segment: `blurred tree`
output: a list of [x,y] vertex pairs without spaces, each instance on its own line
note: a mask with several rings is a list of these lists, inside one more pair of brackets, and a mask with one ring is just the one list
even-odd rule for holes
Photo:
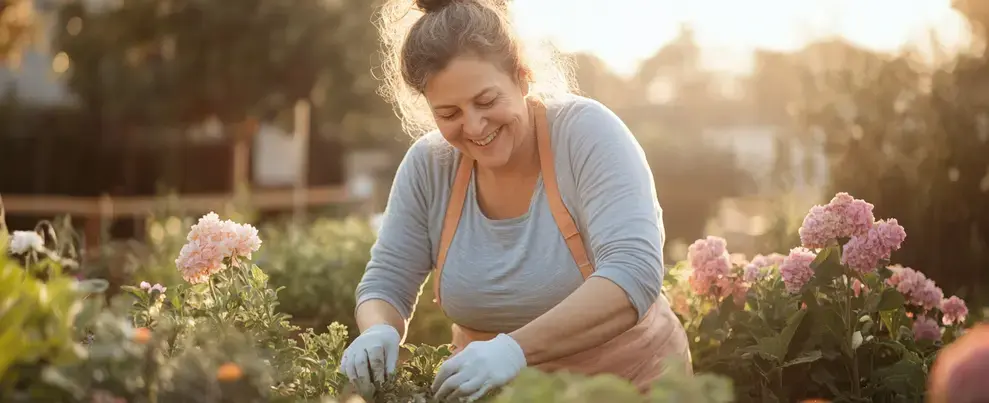
[[21,58],[21,51],[37,38],[37,22],[32,0],[0,0],[0,64],[6,64],[13,67],[18,66]]
[[[742,195],[752,186],[751,176],[740,167],[731,151],[714,145],[701,133],[710,126],[705,113],[717,109],[720,100],[708,91],[710,76],[701,70],[696,61],[686,63],[697,52],[688,29],[683,35],[642,64],[637,74],[626,80],[609,71],[603,62],[592,55],[575,55],[577,81],[583,93],[609,106],[620,116],[640,142],[652,169],[659,199],[664,210],[664,218],[668,239],[689,243],[702,236],[708,221],[715,214],[722,199]],[[648,88],[665,93],[668,97],[651,94]]]
[[[924,64],[910,51],[891,58],[869,53],[846,44],[832,43],[814,45],[801,54],[805,75],[799,121],[809,136],[821,136],[829,162],[829,176],[832,192],[845,191],[874,203],[878,218],[894,217],[905,227],[908,235],[904,249],[895,253],[896,261],[923,271],[936,280],[949,295],[958,292],[963,298],[977,298],[978,287],[984,287],[989,264],[989,96],[989,72],[984,52],[977,57],[960,55],[949,65],[937,67]],[[976,36],[985,41],[985,33],[978,20],[987,16],[985,2],[962,2],[973,21]]]
[[87,106],[96,110],[106,124],[188,126],[215,117],[227,125],[237,125],[276,111],[288,110],[300,98],[314,101],[313,120],[357,138],[382,126],[367,119],[387,120],[391,111],[376,95],[370,69],[377,36],[369,20],[376,3],[326,0],[121,0],[116,8],[94,7],[78,1],[64,3],[60,11],[61,26],[54,44],[72,60],[68,84]]

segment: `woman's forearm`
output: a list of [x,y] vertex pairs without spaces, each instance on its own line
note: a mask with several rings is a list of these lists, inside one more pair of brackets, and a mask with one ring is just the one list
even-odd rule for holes
[[402,340],[404,340],[407,328],[407,323],[396,309],[386,301],[378,299],[370,299],[360,304],[355,315],[358,328],[362,332],[373,325],[380,324],[387,324],[395,327],[398,331]]
[[608,279],[592,277],[558,305],[528,324],[509,334],[518,342],[525,354],[528,366],[536,365],[570,355],[604,343],[619,335],[634,326],[638,320],[638,315],[624,290]]

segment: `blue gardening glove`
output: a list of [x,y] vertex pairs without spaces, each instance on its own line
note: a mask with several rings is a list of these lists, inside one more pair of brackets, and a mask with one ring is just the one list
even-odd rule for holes
[[340,371],[346,374],[351,382],[355,384],[361,394],[368,394],[374,392],[374,382],[381,383],[394,374],[399,353],[400,335],[394,327],[386,324],[378,324],[370,327],[357,337],[344,352],[341,361]]
[[493,388],[502,386],[514,379],[527,364],[523,350],[514,339],[506,334],[500,334],[490,341],[473,342],[460,352],[442,364],[432,385],[435,397],[440,400],[467,397],[470,402],[480,398]]

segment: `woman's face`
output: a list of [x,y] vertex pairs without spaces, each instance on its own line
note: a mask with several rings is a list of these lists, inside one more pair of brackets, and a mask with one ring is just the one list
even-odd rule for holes
[[428,81],[424,94],[431,108],[439,130],[446,140],[466,155],[477,161],[478,166],[495,169],[505,167],[532,136],[529,114],[525,96],[528,90],[526,85],[518,85],[523,81],[511,76],[493,64],[477,57],[457,57],[449,63],[446,68],[432,76]]

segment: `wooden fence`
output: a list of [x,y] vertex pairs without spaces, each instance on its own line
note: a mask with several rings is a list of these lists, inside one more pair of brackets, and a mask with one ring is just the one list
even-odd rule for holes
[[[83,223],[85,237],[88,249],[99,245],[101,234],[101,224],[107,220],[128,219],[135,219],[149,215],[162,206],[163,199],[159,197],[134,196],[130,197],[111,197],[106,195],[99,197],[64,196],[44,195],[16,195],[0,194],[0,201],[8,217],[15,216],[22,218],[46,219],[58,216],[68,215]],[[251,208],[261,211],[290,211],[322,206],[356,202],[344,186],[319,186],[297,191],[292,188],[252,190],[248,196]],[[188,213],[200,214],[212,211],[219,211],[236,199],[233,194],[184,194],[168,201]]]

